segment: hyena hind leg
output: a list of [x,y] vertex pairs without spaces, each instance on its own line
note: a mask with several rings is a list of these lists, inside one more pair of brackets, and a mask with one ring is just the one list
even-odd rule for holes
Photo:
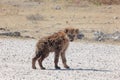
[[34,57],[32,59],[32,68],[35,69],[36,69],[36,65],[35,67],[36,61],[41,55],[40,53],[36,53]]
[[45,55],[41,55],[41,56],[38,60],[38,61],[40,68],[44,70],[46,68],[44,67],[43,67],[42,63],[46,56]]

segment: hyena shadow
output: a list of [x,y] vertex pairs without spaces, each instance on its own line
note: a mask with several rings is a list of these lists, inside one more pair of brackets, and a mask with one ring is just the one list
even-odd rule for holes
[[45,69],[48,70],[55,70],[68,71],[89,71],[102,72],[113,72],[111,70],[107,70],[95,69],[85,69],[81,68],[75,69],[72,68],[68,69]]

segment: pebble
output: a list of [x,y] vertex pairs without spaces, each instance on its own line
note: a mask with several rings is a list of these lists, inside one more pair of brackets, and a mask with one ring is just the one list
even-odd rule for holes
[[114,19],[119,19],[119,17],[115,16]]

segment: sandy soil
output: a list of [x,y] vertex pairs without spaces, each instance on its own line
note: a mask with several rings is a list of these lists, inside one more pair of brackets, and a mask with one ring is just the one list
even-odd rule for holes
[[67,51],[66,50],[66,54],[68,62],[66,63],[72,68],[68,70],[63,68],[61,61],[60,59],[59,65],[60,65],[62,69],[60,70],[55,70],[54,67],[54,63],[53,59],[54,55],[52,52],[49,57],[45,59],[44,63],[43,61],[44,66],[48,69],[44,70],[40,70],[40,69],[37,63],[37,69],[35,70],[34,71],[31,67],[31,60],[33,53],[34,55],[36,40],[29,40],[11,39],[0,39],[0,80],[39,80],[37,79],[44,80],[67,80],[65,79],[72,80],[114,80],[120,80],[120,63],[119,65],[120,59],[120,46],[114,45],[103,44],[87,43],[82,43],[76,42],[70,43],[70,45]]
[[[81,1],[79,5],[75,4],[70,4],[62,2],[61,3],[57,2],[53,2],[47,1],[39,2],[39,0],[1,0],[0,3],[0,27],[10,29],[8,30],[15,31],[19,31],[24,36],[29,36],[37,38],[48,35],[51,33],[56,32],[56,31],[66,27],[71,26],[79,28],[81,30],[89,30],[87,31],[95,30],[102,31],[108,33],[112,33],[116,31],[120,31],[120,26],[119,28],[120,22],[120,5],[97,5],[86,2],[87,1],[83,2]],[[86,36],[91,36],[89,32]],[[59,9],[56,9],[57,8]]]

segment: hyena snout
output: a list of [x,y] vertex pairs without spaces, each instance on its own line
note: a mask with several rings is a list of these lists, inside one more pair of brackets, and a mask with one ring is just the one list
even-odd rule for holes
[[70,40],[70,41],[74,41],[75,35],[68,35],[68,36]]

